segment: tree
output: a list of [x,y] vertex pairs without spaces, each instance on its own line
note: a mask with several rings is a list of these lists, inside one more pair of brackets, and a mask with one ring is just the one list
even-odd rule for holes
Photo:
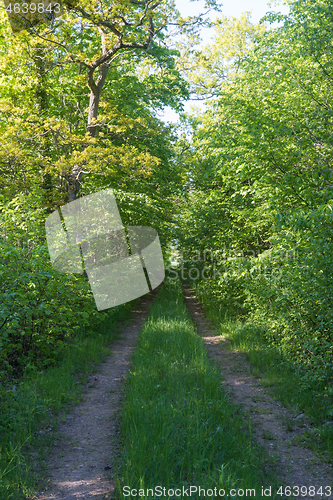
[[[140,52],[144,54],[147,63],[148,56],[154,64],[150,65],[152,72],[161,72],[162,68],[171,69],[173,53],[167,50],[164,46],[166,42],[168,25],[180,26],[184,31],[190,26],[202,24],[202,17],[182,20],[175,8],[174,2],[163,0],[152,2],[151,0],[137,1],[120,0],[114,3],[110,2],[91,2],[85,1],[65,4],[68,10],[64,26],[60,22],[52,34],[45,36],[34,28],[30,30],[34,36],[43,40],[50,53],[50,47],[54,46],[52,65],[63,68],[67,65],[77,65],[79,75],[85,73],[87,85],[90,92],[86,127],[89,137],[96,138],[100,127],[97,121],[102,92],[108,77],[109,70],[121,61],[131,56],[138,64]],[[85,160],[73,166],[67,178],[68,182],[68,197],[71,202],[77,195],[84,168]],[[86,138],[86,143],[81,144],[81,148],[85,149],[94,142]],[[216,0],[211,0],[206,3],[210,6],[216,6]]]
[[[211,78],[208,88],[198,87],[198,93],[215,96],[208,105],[205,114],[189,118],[192,129],[192,139],[189,145],[192,156],[186,166],[190,187],[184,220],[180,220],[178,235],[181,248],[202,255],[204,248],[215,255],[226,247],[226,256],[222,261],[219,272],[209,280],[202,280],[201,289],[223,303],[239,305],[240,297],[250,311],[252,320],[261,326],[267,339],[281,348],[291,361],[311,372],[307,380],[331,382],[332,364],[332,286],[333,266],[332,253],[333,161],[332,136],[332,47],[330,34],[333,16],[332,4],[328,0],[290,1],[290,15],[269,14],[265,21],[280,21],[279,27],[262,30],[236,28],[241,31],[234,34],[235,22],[221,45],[217,43],[198,56],[199,72],[211,74],[209,67],[219,68],[215,54],[222,54],[221,79]],[[235,57],[235,40],[244,40],[245,31],[253,34],[245,50],[239,50],[240,57]],[[225,62],[223,54],[233,54],[228,71],[224,72]],[[207,265],[212,270],[213,261]]]

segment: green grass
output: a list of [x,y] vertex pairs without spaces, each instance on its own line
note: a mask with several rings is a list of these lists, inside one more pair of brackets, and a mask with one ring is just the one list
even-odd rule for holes
[[12,387],[1,388],[0,397],[0,500],[18,500],[31,497],[36,483],[42,476],[48,450],[53,441],[61,410],[68,411],[70,403],[78,403],[82,394],[82,385],[87,379],[88,375],[97,370],[100,363],[104,361],[109,351],[106,346],[115,338],[120,329],[122,323],[130,318],[133,305],[136,301],[111,309],[105,320],[96,327],[81,331],[73,340],[63,357],[59,359],[57,365],[41,372],[29,371],[21,381],[12,381]]
[[[221,334],[226,336],[230,341],[230,348],[235,349],[245,354],[253,373],[260,376],[261,384],[272,392],[273,396],[279,400],[288,408],[297,414],[304,412],[313,423],[313,432],[304,434],[300,442],[311,448],[322,458],[333,461],[333,425],[327,425],[327,422],[332,422],[332,402],[325,392],[325,383],[319,382],[313,379],[313,375],[306,372],[285,356],[278,347],[268,343],[264,328],[258,327],[249,320],[244,319],[238,320],[232,310],[221,309],[217,301],[205,294],[201,287],[198,297],[205,309],[205,313]],[[288,431],[292,427],[290,422],[285,424]]]
[[[270,472],[272,465],[262,449],[252,440],[250,424],[239,409],[229,401],[222,387],[220,372],[209,361],[203,341],[196,333],[186,308],[179,282],[166,280],[143,328],[128,379],[122,415],[122,455],[118,483],[117,498],[133,498],[135,494],[128,496],[124,487],[128,485],[132,489],[151,489],[159,485],[166,488],[166,498],[176,498],[169,489],[196,487],[225,489],[227,493],[231,488],[256,489],[256,498],[261,498],[261,485],[274,485],[274,479]],[[140,498],[153,498],[152,491],[147,495],[140,494]],[[198,494],[192,494],[192,498],[199,498]],[[232,498],[242,498],[236,495]]]

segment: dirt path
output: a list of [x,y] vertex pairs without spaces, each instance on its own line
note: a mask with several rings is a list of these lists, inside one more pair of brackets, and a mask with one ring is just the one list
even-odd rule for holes
[[[220,367],[223,378],[222,382],[230,393],[230,397],[242,406],[251,419],[251,426],[253,435],[261,445],[265,447],[269,454],[274,457],[277,463],[282,486],[307,486],[305,487],[315,486],[317,492],[322,485],[322,495],[311,496],[299,494],[298,498],[306,500],[315,499],[333,499],[333,471],[330,465],[318,459],[311,450],[303,447],[295,442],[295,438],[303,434],[306,428],[312,428],[303,415],[293,415],[284,407],[272,398],[268,391],[261,386],[257,378],[251,376],[249,368],[244,356],[240,352],[228,350],[226,338],[220,335],[216,335],[216,331],[209,321],[204,317],[202,308],[187,286],[184,286],[185,301],[192,318],[197,327],[198,334],[202,336],[207,347],[209,356]],[[332,487],[331,494],[329,489],[325,490],[326,485]],[[287,422],[289,427],[293,427],[292,431],[287,430]],[[282,495],[281,499],[287,498]]]
[[113,462],[112,458],[117,452],[117,430],[118,426],[117,413],[120,407],[124,386],[124,381],[129,368],[130,359],[134,349],[140,329],[147,315],[148,310],[157,294],[157,290],[154,291],[141,299],[135,310],[135,316],[131,324],[122,331],[119,339],[114,341],[110,346],[112,352],[98,372],[91,376],[83,399],[66,418],[65,422],[60,427],[59,432],[60,438],[54,447],[49,458],[48,469],[48,486],[32,500],[93,500],[111,499],[114,488],[113,475]]

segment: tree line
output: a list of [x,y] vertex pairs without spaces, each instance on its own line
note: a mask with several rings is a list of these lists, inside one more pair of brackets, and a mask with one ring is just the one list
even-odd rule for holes
[[[268,344],[277,346],[282,356],[307,375],[305,383],[317,388],[319,398],[325,397],[330,403],[329,415],[333,416],[332,395],[333,268],[332,251],[333,206],[332,149],[333,144],[332,97],[333,58],[332,45],[333,5],[327,0],[288,0],[290,11],[288,15],[270,12],[255,26],[246,13],[239,19],[222,17],[216,22],[214,42],[191,56],[195,71],[188,75],[190,91],[199,98],[206,98],[206,111],[183,119],[183,156],[187,172],[187,191],[183,211],[178,219],[180,247],[192,256],[192,264],[205,269],[205,277],[219,263],[219,275],[201,281],[197,288],[221,306],[250,319],[263,334]],[[195,256],[208,250],[223,257],[198,260]]]
[[[158,230],[166,256],[171,243],[192,257],[193,264],[212,276],[195,284],[221,306],[255,322],[270,342],[323,387],[327,398],[332,396],[332,208],[332,43],[333,7],[328,0],[288,0],[290,14],[268,13],[259,24],[253,24],[248,13],[237,19],[224,17],[222,12],[214,23],[214,40],[204,48],[199,43],[199,28],[206,23],[204,15],[182,18],[172,1],[144,1],[90,2],[83,0],[64,6],[64,15],[54,20],[51,28],[40,23],[13,34],[4,9],[0,11],[1,62],[0,161],[0,266],[1,280],[0,339],[2,346],[0,357],[2,379],[21,374],[28,366],[49,366],[82,324],[100,321],[105,313],[96,313],[85,276],[61,275],[50,267],[43,223],[48,214],[65,203],[107,187],[114,188],[124,225],[149,225]],[[157,113],[169,106],[182,115],[178,127],[163,123]],[[189,114],[182,113],[182,103],[191,96],[205,102],[205,111]],[[217,1],[206,1],[207,9],[222,10]],[[212,256],[205,260],[194,257],[203,254]],[[219,273],[208,273],[218,263]]]

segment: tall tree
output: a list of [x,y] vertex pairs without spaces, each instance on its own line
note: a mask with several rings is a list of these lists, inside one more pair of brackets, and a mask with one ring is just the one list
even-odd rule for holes
[[[92,2],[86,1],[67,3],[68,12],[64,29],[56,29],[52,35],[46,37],[35,29],[31,32],[36,36],[54,45],[58,65],[63,67],[68,64],[80,65],[80,72],[86,73],[86,79],[90,94],[87,118],[87,131],[91,138],[96,138],[99,129],[98,116],[102,93],[105,86],[110,68],[123,57],[128,55],[137,60],[139,54],[144,54],[147,61],[147,55],[154,61],[153,66],[163,67],[172,54],[165,48],[169,26],[176,26],[186,31],[190,27],[199,26],[203,21],[203,17],[182,19],[176,9],[174,2],[163,0],[152,1],[122,0],[115,2]],[[84,162],[74,165],[68,177],[68,196],[70,201],[76,198],[84,168]],[[206,2],[208,7],[217,7],[217,0],[210,0]],[[75,40],[78,34],[79,40]]]

